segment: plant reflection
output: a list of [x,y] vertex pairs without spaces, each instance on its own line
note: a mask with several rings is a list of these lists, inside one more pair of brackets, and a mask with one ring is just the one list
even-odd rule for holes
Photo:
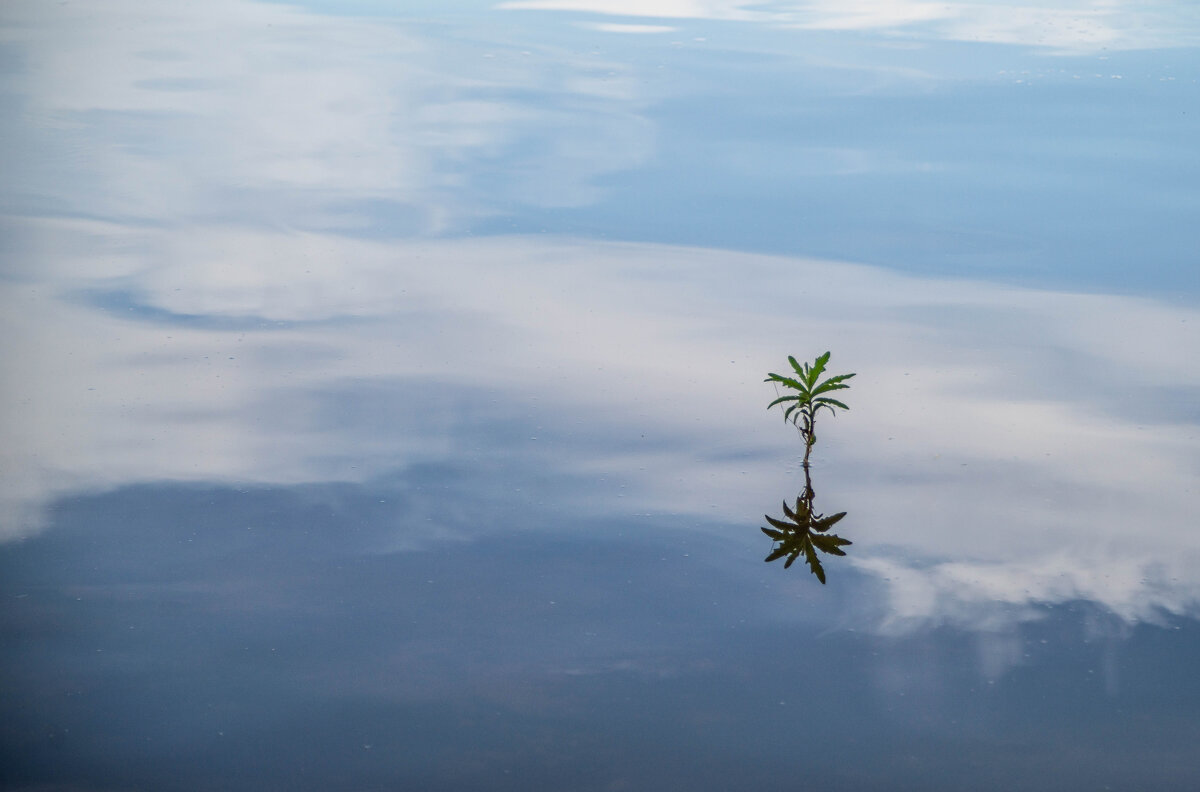
[[799,556],[803,555],[810,569],[823,585],[827,580],[818,552],[839,556],[846,555],[841,548],[853,543],[849,540],[827,531],[846,516],[846,511],[826,516],[817,512],[814,507],[815,495],[808,466],[804,465],[805,487],[796,499],[794,508],[789,507],[787,500],[783,501],[783,510],[786,520],[777,519],[765,514],[765,518],[772,527],[760,528],[775,544],[773,551],[763,560],[770,562],[786,557],[784,567],[788,569]]

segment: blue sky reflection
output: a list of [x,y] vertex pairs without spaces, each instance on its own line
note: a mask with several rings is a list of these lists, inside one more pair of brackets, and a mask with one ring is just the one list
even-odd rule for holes
[[[996,45],[949,41],[919,24],[900,39],[879,30],[810,30],[777,24],[796,9],[751,9],[751,21],[730,20],[720,10],[737,4],[679,4],[683,27],[669,38],[578,27],[579,15],[467,5],[432,16],[387,5],[301,7],[228,1],[196,10],[118,2],[85,7],[7,3],[6,124],[0,131],[11,151],[7,211],[76,215],[125,223],[236,223],[379,237],[542,233],[705,246],[850,260],[928,274],[978,277],[1054,288],[1133,291],[1161,296],[1200,292],[1190,253],[1196,249],[1199,114],[1190,111],[1198,91],[1194,39],[1200,24],[1185,9],[1105,4],[1055,6],[1065,15],[1098,20],[1141,43],[1065,53],[1021,42]],[[868,17],[926,5],[864,3],[842,11]],[[1021,19],[1012,7],[938,6],[956,20],[970,9],[995,8],[991,21]]]
[[[1176,3],[727,2],[723,0],[269,3],[223,0],[196,6],[113,0],[78,5],[12,0],[0,7],[0,563],[1,697],[13,716],[0,725],[2,788],[794,789],[798,766],[813,785],[852,789],[1195,788],[1200,541],[1200,267],[1197,12]],[[802,485],[799,441],[780,423],[764,373],[830,349],[837,371],[856,371],[848,413],[824,425],[813,472],[818,508],[850,512],[838,529],[855,543],[821,587],[805,570],[761,563],[770,548],[757,527]]]
[[[522,238],[407,243],[211,228],[198,232],[131,231],[59,220],[27,244],[46,258],[31,271],[64,270],[63,280],[34,279],[6,286],[7,319],[14,324],[8,435],[7,511],[31,520],[56,494],[158,480],[273,484],[366,480],[419,461],[499,453],[552,460],[556,469],[620,483],[598,501],[621,511],[699,515],[741,525],[786,494],[795,478],[796,441],[762,408],[773,392],[758,380],[798,345],[836,349],[838,367],[858,371],[851,413],[828,426],[819,484],[855,516],[856,563],[893,581],[894,620],[978,622],[978,613],[955,616],[957,607],[1093,598],[1130,619],[1191,611],[1197,595],[1196,548],[1191,529],[1200,446],[1194,395],[1200,387],[1191,352],[1200,345],[1200,313],[1142,298],[1060,293],[913,277],[862,266],[683,248]],[[524,404],[501,452],[470,432],[498,404]],[[97,307],[93,294],[116,288],[119,298]],[[227,327],[199,324],[194,318],[237,320]],[[113,245],[115,235],[123,255],[90,253]]]

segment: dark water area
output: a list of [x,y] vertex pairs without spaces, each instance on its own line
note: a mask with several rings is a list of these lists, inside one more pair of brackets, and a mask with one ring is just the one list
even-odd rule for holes
[[611,787],[794,788],[798,782],[869,789],[1048,788],[1085,784],[1184,789],[1197,780],[1187,758],[1200,735],[1194,715],[1200,696],[1192,662],[1200,648],[1195,621],[1164,616],[1153,625],[1129,625],[1086,600],[1039,607],[1036,620],[1000,633],[940,628],[891,637],[859,632],[849,625],[871,608],[869,577],[835,567],[828,588],[780,575],[739,542],[700,536],[652,519],[539,516],[515,507],[488,515],[511,532],[482,534],[468,510],[441,525],[458,537],[447,546],[382,551],[444,470],[416,472],[408,494],[391,487],[333,487],[239,491],[216,487],[135,487],[63,503],[50,530],[5,555],[6,707],[4,777],[9,785],[97,779],[97,788],[446,788]]
[[[584,0],[436,3],[226,1],[187,8],[130,1],[51,5],[14,0],[0,8],[0,632],[0,788],[28,792],[148,790],[797,790],[1189,790],[1200,788],[1200,534],[1200,225],[1200,16],[1180,3],[775,3]],[[789,389],[764,377],[829,350],[829,374],[855,372],[840,409],[821,414],[809,470],[802,437],[766,405]]]

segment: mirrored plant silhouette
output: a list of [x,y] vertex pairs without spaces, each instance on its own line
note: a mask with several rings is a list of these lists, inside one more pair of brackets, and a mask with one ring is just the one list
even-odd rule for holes
[[774,546],[773,551],[764,559],[767,563],[786,557],[784,568],[790,567],[802,554],[811,571],[823,585],[827,581],[819,553],[840,556],[847,555],[841,548],[853,543],[849,540],[828,531],[846,516],[846,511],[826,516],[816,511],[814,507],[815,494],[807,466],[805,467],[805,489],[796,498],[795,507],[789,507],[787,500],[783,502],[784,520],[764,515],[771,527],[761,527],[762,532],[772,539]]

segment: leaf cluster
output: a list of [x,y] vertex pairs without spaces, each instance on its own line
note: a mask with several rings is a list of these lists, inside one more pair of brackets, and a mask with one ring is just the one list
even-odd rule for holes
[[784,567],[788,568],[802,553],[812,572],[823,585],[827,581],[817,551],[839,556],[846,555],[841,547],[853,544],[850,540],[825,532],[847,515],[845,511],[827,517],[813,512],[811,501],[797,496],[795,509],[789,508],[787,501],[783,502],[784,515],[791,522],[775,519],[768,515],[763,516],[774,528],[761,528],[762,532],[779,544],[764,561],[770,562],[787,556]]
[[845,382],[856,375],[852,373],[820,379],[830,358],[828,350],[811,364],[800,364],[795,357],[789,356],[788,360],[796,376],[785,376],[771,372],[764,381],[776,383],[795,392],[775,399],[768,405],[768,409],[777,405],[788,405],[784,410],[784,421],[790,421],[800,430],[809,446],[815,443],[814,424],[817,411],[824,408],[835,414],[835,408],[850,409],[845,403],[824,394],[850,388]]

